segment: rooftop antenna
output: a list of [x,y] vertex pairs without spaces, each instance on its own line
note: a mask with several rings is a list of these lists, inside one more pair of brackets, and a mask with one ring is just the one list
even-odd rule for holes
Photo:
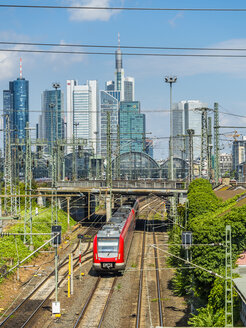
[[120,50],[120,33],[118,31],[118,47]]
[[20,79],[22,79],[22,58],[20,58]]

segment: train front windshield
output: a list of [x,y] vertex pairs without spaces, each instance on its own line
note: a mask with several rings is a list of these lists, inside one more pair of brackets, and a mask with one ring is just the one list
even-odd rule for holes
[[98,238],[98,255],[102,257],[109,257],[109,255],[113,257],[117,256],[118,252],[119,240],[118,238]]

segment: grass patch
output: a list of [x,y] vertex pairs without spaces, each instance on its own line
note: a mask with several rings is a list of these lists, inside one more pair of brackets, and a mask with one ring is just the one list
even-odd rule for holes
[[[158,302],[159,298],[154,298],[150,300],[152,301],[150,302]],[[169,300],[170,299],[160,298],[160,302],[161,301]]]
[[[0,247],[0,266],[7,265],[7,269],[9,269],[8,260],[11,259],[13,260],[13,265],[16,265],[18,261],[17,251],[18,249],[19,261],[20,261],[27,257],[31,252],[28,247],[24,243],[24,236],[8,236],[1,238]],[[43,212],[35,216],[35,211],[33,211],[32,226],[32,233],[51,233],[51,208],[43,209]],[[32,236],[34,249],[36,249],[45,243],[44,242],[50,239],[51,235],[36,235]],[[22,220],[18,222],[13,226],[12,226],[5,232],[12,233],[24,233],[24,214],[22,211]],[[58,214],[58,224],[62,226],[62,233],[67,232],[67,213],[59,209]],[[28,218],[26,228],[27,233],[30,233],[29,218]],[[70,226],[77,223],[70,217]],[[30,236],[27,236],[27,245],[31,244],[30,243]],[[49,249],[50,245],[48,244],[42,249],[46,250]],[[30,258],[27,262],[31,260]],[[37,256],[38,254],[33,255]],[[1,278],[0,282],[2,282]]]

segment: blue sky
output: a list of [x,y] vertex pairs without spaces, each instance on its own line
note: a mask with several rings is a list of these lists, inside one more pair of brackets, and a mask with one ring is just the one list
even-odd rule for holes
[[[100,11],[45,10],[23,9],[7,9],[0,8],[0,41],[19,41],[65,43],[80,43],[113,45],[117,44],[117,33],[120,33],[122,45],[149,46],[246,48],[246,12],[188,12],[184,11],[160,12],[136,12],[122,11],[118,12]],[[153,137],[169,136],[169,113],[160,114],[159,109],[169,109],[169,87],[163,83],[164,76],[171,74],[178,75],[178,81],[174,87],[173,100],[177,101],[188,99],[199,99],[212,107],[216,100],[226,111],[244,115],[246,111],[246,58],[142,57],[123,57],[123,62],[126,75],[134,76],[136,84],[136,99],[141,101],[142,110],[153,110],[147,117],[147,131],[152,133]],[[41,106],[41,91],[50,88],[53,81],[59,81],[64,92],[67,79],[78,79],[81,84],[90,79],[97,79],[102,90],[106,80],[114,78],[114,56],[102,56],[46,54],[24,54],[0,52],[0,90],[8,88],[8,81],[16,78],[19,73],[19,56],[23,59],[23,76],[30,81],[30,110],[35,110],[30,114],[32,126],[36,123]],[[204,2],[179,0],[138,0],[56,0],[45,1],[37,0],[7,1],[0,0],[0,4],[73,5],[127,6],[131,7],[208,8],[246,8],[245,1],[208,1]],[[156,140],[155,145],[156,149],[155,154],[157,158],[167,157],[167,141]],[[246,119],[237,119],[227,115],[221,115],[221,124],[227,124],[246,125]],[[20,46],[7,46],[11,48],[20,48]],[[2,91],[0,100],[2,104]],[[0,45],[0,50],[5,47]]]

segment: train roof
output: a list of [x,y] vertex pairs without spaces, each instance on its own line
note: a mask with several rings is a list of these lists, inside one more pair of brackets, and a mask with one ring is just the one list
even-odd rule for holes
[[102,237],[119,237],[122,230],[129,215],[131,211],[131,207],[129,206],[122,206],[117,210],[109,220],[107,224],[103,226],[103,228],[99,231],[97,235],[99,238]]

